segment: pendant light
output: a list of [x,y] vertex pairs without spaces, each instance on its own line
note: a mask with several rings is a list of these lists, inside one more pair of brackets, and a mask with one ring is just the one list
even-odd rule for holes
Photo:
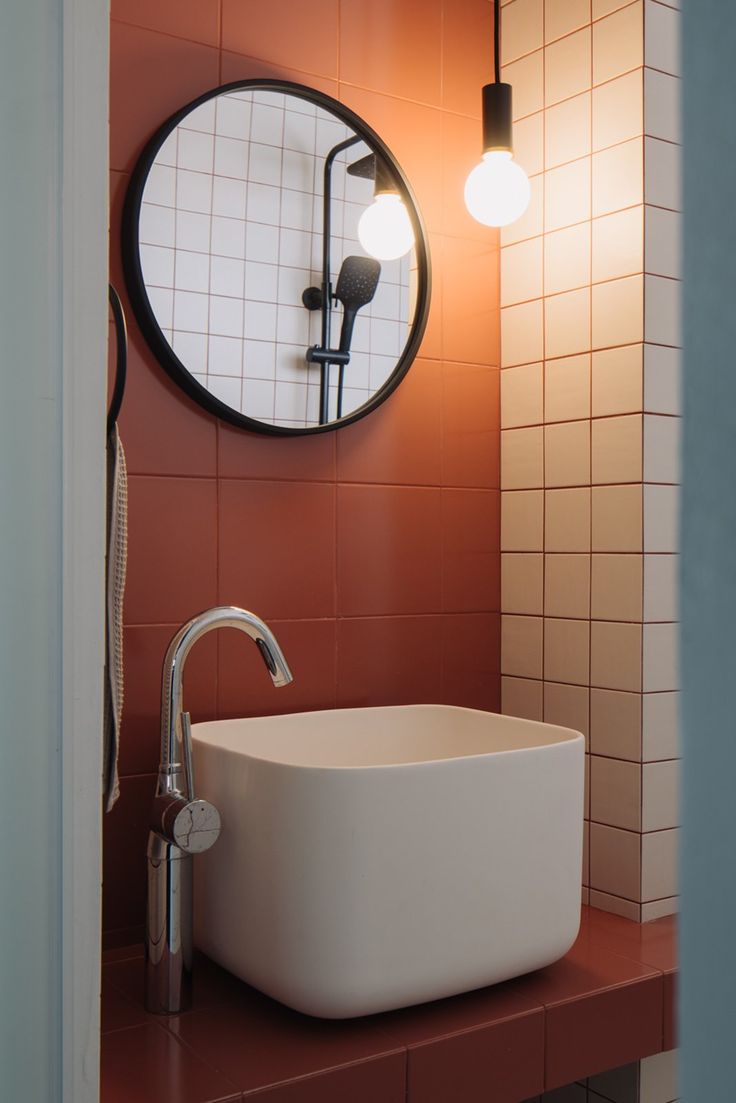
[[383,261],[395,260],[407,254],[415,243],[413,228],[407,210],[391,173],[380,157],[372,154],[348,168],[348,174],[370,176],[374,181],[374,201],[361,215],[357,228],[358,238],[363,248],[370,256]]
[[530,187],[526,172],[513,160],[512,131],[512,85],[500,82],[500,0],[494,0],[494,82],[483,87],[482,93],[483,149],[482,161],[470,172],[465,185],[464,194],[466,206],[470,214],[482,224],[495,227],[505,226],[519,218],[527,208],[530,196]]

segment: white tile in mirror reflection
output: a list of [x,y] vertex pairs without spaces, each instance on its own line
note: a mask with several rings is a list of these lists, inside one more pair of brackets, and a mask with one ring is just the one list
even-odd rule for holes
[[168,248],[142,244],[139,249],[144,281],[147,285],[171,288],[174,286],[174,266],[175,250]]
[[[206,374],[208,361],[208,340],[207,335],[174,330],[172,336],[172,346],[180,361],[193,373]],[[199,380],[204,385],[204,380]]]
[[275,386],[275,406],[274,413],[277,420],[287,420],[305,423],[306,418],[307,394],[307,383],[286,382],[277,379]]
[[[207,254],[180,249],[176,249],[175,256],[174,287],[178,290],[208,293],[210,289],[210,259]],[[242,294],[242,281],[240,287],[236,289],[235,294]]]
[[[170,289],[151,287],[148,291],[148,296],[151,307],[158,323],[164,329],[172,329],[174,325],[174,292]],[[194,325],[180,328],[196,328]]]
[[275,382],[271,379],[257,379],[249,378],[243,381],[241,412],[258,420],[273,419],[275,403]]
[[[229,258],[213,255],[210,259],[209,282],[209,289],[213,294],[234,297],[242,299],[244,291],[245,265],[243,260],[235,258]],[[209,259],[204,255],[203,260]],[[201,256],[199,253],[191,255]]]
[[182,126],[178,128],[177,156],[176,161],[178,170],[190,170],[197,173],[212,175],[214,162],[214,138],[212,134],[189,129]]
[[144,202],[141,206],[141,210],[139,222],[139,240],[145,244],[150,244],[173,248],[176,240],[175,225],[175,213],[172,208],[159,206]]
[[276,359],[276,343],[267,341],[246,339],[244,343],[244,368],[247,378],[256,378],[271,381],[275,381]]
[[240,379],[243,374],[243,361],[244,343],[242,339],[232,337],[210,336],[208,340],[208,357],[207,364],[208,372],[220,376],[232,376]]
[[305,347],[301,344],[290,345],[280,342],[276,345],[276,380],[300,383],[306,383],[308,366],[305,357]]
[[176,204],[176,184],[177,174],[176,169],[157,162],[152,165],[143,193],[143,202],[173,208]]
[[[214,254],[233,257],[243,259],[245,255],[245,224],[244,220],[226,218],[219,216],[213,216],[209,221],[209,239],[205,250]],[[198,215],[193,217],[200,218],[204,216]]]
[[234,409],[240,410],[241,404],[242,380],[238,378],[214,375],[208,371],[206,385],[207,389],[213,396]]
[[228,137],[216,136],[214,143],[214,170],[216,174],[241,180],[248,180],[248,164],[249,142]]
[[186,116],[186,126],[188,130],[202,131],[208,134],[213,134],[215,130],[216,104],[215,100],[211,99],[193,110]]
[[281,195],[281,189],[267,184],[258,184],[248,181],[246,214],[249,221],[263,223],[270,227],[278,227],[279,222]]
[[214,295],[210,294],[209,299],[209,322],[208,329],[210,333],[231,337],[243,337],[243,299]]
[[214,131],[217,135],[244,140],[250,136],[252,103],[238,96],[229,95],[216,97],[213,102],[215,112]]
[[[175,211],[176,225],[176,247],[187,250],[209,253],[211,248],[211,237],[212,219],[206,215],[187,211]],[[174,244],[173,237],[173,226],[172,229],[172,244]]]
[[217,215],[234,218],[244,219],[246,214],[246,186],[244,181],[227,178],[216,175],[213,179],[212,194],[212,212]]
[[254,101],[251,108],[249,138],[252,143],[264,143],[280,149],[283,141],[284,113],[283,105],[275,105],[275,100],[269,103]]

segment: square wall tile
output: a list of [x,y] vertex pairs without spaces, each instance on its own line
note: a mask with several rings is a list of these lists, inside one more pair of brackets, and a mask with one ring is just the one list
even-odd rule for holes
[[517,0],[512,4],[506,7],[501,19],[501,60],[504,65],[538,49],[543,45],[543,30],[544,8],[543,0]]
[[595,219],[592,228],[592,282],[601,282],[639,273],[644,270],[644,207],[640,205]]
[[644,132],[643,89],[642,69],[637,69],[632,72],[593,89],[592,97],[592,148],[594,152],[640,136]]
[[542,551],[544,544],[544,491],[505,492],[501,493],[501,551]]
[[594,484],[630,483],[640,481],[642,477],[642,417],[638,414],[625,416],[597,419],[592,422],[592,480]]
[[633,552],[642,550],[642,485],[631,485],[627,486],[604,486],[592,488],[592,550],[599,552]]
[[592,212],[594,218],[643,203],[644,187],[643,138],[637,137],[626,142],[595,153],[592,158]]
[[679,689],[679,658],[678,654],[679,634],[679,625],[671,623],[647,623],[643,629],[643,688],[645,692],[673,691]]
[[501,435],[501,486],[503,490],[524,489],[544,486],[543,469],[543,429],[539,428],[531,428],[502,430]]
[[590,623],[586,620],[569,620],[546,617],[544,621],[544,680],[586,686],[589,680],[590,658]]
[[584,420],[544,426],[544,435],[545,441],[544,478],[546,487],[588,486],[590,482],[590,421]]
[[676,761],[662,761],[650,763],[645,763],[642,768],[642,830],[646,832],[664,830],[679,826],[679,791],[680,763]]
[[637,1],[596,22],[593,27],[593,84],[597,85],[620,76],[642,66],[644,59],[643,26],[643,0]]
[[676,348],[654,345],[644,345],[644,409],[649,412],[676,415],[681,414],[681,351]]
[[544,336],[545,358],[562,357],[590,350],[591,326],[590,288],[585,288],[549,297],[544,300],[545,331]]
[[681,423],[679,418],[660,415],[644,415],[644,480],[649,483],[680,483],[680,447]]
[[590,284],[591,262],[591,230],[588,221],[556,231],[548,231],[544,238],[544,289],[546,295],[554,295]]
[[550,42],[569,34],[590,23],[591,17],[590,0],[545,0],[545,41]]
[[590,85],[591,57],[591,30],[588,25],[561,39],[546,47],[544,64],[545,72],[545,105],[548,107],[560,101],[568,99],[589,89]]
[[501,68],[501,80],[511,84],[514,90],[512,105],[514,121],[543,110],[544,103],[543,49],[539,49]]
[[597,554],[592,557],[591,590],[591,617],[596,620],[627,621],[642,621],[643,556],[634,554]]
[[503,553],[501,557],[501,609],[503,613],[542,615],[543,609],[543,555],[539,553]]
[[673,278],[681,278],[682,274],[681,253],[682,215],[678,212],[647,205],[645,215],[645,266],[647,273]]
[[[637,923],[641,922],[641,915],[642,909],[639,903],[631,901],[595,890],[590,889],[589,898],[590,906]],[[602,1097],[595,1093],[590,1093],[589,1097],[590,1103],[600,1103],[601,1098],[609,1101],[609,1097]],[[626,1103],[631,1099],[631,1103],[638,1103],[638,1095],[626,1096]]]
[[643,402],[643,347],[640,343],[616,348],[595,351],[592,356],[592,391],[591,404],[593,417],[599,417],[637,412],[641,411]]
[[590,418],[590,405],[591,361],[590,354],[586,353],[580,355],[547,361],[545,365],[544,392],[545,422],[571,421]]
[[645,762],[667,760],[677,758],[679,754],[679,693],[675,692],[645,694],[642,700],[642,757]]
[[678,851],[679,829],[643,834],[641,842],[642,849],[641,896],[643,902],[672,897],[678,894]]
[[612,12],[625,6],[631,0],[592,0],[592,16],[593,22],[608,15]]
[[543,232],[543,202],[544,198],[543,181],[542,174],[530,177],[530,200],[526,211],[519,219],[507,226],[501,228],[500,235],[501,246],[505,246],[539,235]]
[[670,622],[678,620],[678,578],[679,560],[678,555],[644,555],[644,592],[643,613],[645,621],[657,622]]
[[643,520],[644,536],[644,551],[649,552],[669,553],[678,551],[679,489],[675,486],[653,485],[645,485],[643,489],[644,503],[644,516]]
[[544,568],[544,614],[548,617],[586,619],[590,618],[590,559],[588,555],[558,553],[547,555]]
[[680,76],[680,13],[669,6],[650,0],[646,0],[644,22],[644,52],[645,64],[654,69],[676,76]]
[[545,228],[548,233],[555,230],[583,222],[591,216],[591,160],[589,156],[580,159],[547,171],[544,176],[545,203],[544,218]]
[[539,681],[513,677],[501,677],[501,710],[503,715],[538,721],[543,720],[542,693],[543,682]]
[[543,420],[543,378],[542,364],[538,363],[502,370],[501,375],[501,425],[503,429],[526,426],[533,426],[541,424]]
[[644,280],[641,275],[637,275],[594,285],[592,289],[592,348],[597,349],[608,348],[641,342],[644,334]]
[[503,615],[501,619],[501,674],[534,679],[542,679],[542,619],[537,617]]
[[619,760],[591,755],[591,813],[591,820],[598,823],[638,832],[641,828],[642,769],[639,763]]
[[644,141],[645,171],[644,183],[646,203],[676,211],[682,211],[682,150],[678,145],[647,136]]
[[513,126],[513,136],[514,158],[524,169],[528,176],[534,176],[543,171],[544,167],[544,113],[540,111],[516,122]]
[[641,870],[640,841],[639,834],[591,822],[590,835],[590,887],[629,900],[638,901],[640,893]]
[[[671,1050],[643,1059],[640,1064],[640,1077],[641,1103],[668,1103],[679,1098],[678,1081],[678,1050]],[[653,8],[663,6],[658,4],[652,4]],[[668,912],[662,914],[672,914]]]
[[566,727],[579,732],[587,738],[589,726],[589,689],[583,686],[544,682],[544,722]]
[[678,896],[642,904],[641,909],[641,923],[647,923],[665,917],[678,914],[679,910],[680,900]]
[[591,626],[591,686],[637,692],[642,690],[642,624],[592,621]]
[[590,689],[590,749],[593,754],[619,759],[639,761],[641,757],[642,739],[642,699],[640,694],[600,689]]
[[549,108],[545,111],[545,165],[547,169],[573,161],[591,153],[591,97],[589,91]]
[[549,490],[545,492],[545,527],[544,532],[545,552],[589,552],[591,543],[591,491],[587,489],[571,489]]
[[539,361],[543,358],[543,342],[542,299],[528,303],[506,307],[501,310],[501,366],[506,367]]
[[540,236],[509,246],[505,246],[501,251],[501,273],[500,282],[502,307],[540,298],[542,294],[542,262],[543,240]]
[[644,119],[646,135],[679,144],[682,140],[681,131],[680,82],[677,77],[648,68],[644,72]]

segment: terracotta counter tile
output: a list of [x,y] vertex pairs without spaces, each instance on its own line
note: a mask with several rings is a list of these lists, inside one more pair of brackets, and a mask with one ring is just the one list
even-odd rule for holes
[[[195,1011],[167,1019],[167,1029],[246,1094],[269,1088],[282,1087],[284,1083],[341,1071],[342,1075],[324,1080],[325,1093],[314,1097],[297,1094],[294,1098],[319,1098],[326,1103],[340,1103],[342,1098],[358,1099],[357,1091],[365,1076],[374,1075],[382,1085],[375,1101],[402,1099],[405,1085],[405,1050],[370,1019],[330,1021],[311,1018],[292,1011],[243,985],[240,1000],[206,1010]],[[326,1089],[331,1083],[338,1094],[327,1094]]]
[[381,1028],[408,1047],[408,1103],[483,1103],[491,1097],[495,1103],[511,1103],[539,1092],[543,1088],[544,1012],[539,1002],[515,991],[513,982],[381,1016]]
[[234,1086],[155,1022],[105,1034],[102,1038],[100,1103],[182,1103],[239,1103],[241,1096]]
[[677,969],[677,916],[670,916],[643,924],[637,924],[617,916],[592,908],[585,908],[580,932],[597,945],[617,954],[642,962],[669,974]]

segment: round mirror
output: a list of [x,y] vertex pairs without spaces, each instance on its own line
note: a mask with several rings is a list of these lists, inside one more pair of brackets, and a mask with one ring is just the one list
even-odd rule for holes
[[313,433],[348,424],[374,409],[398,384],[414,358],[426,324],[430,289],[429,259],[422,219],[402,170],[381,139],[349,109],[322,93],[291,83],[251,79],[214,89],[176,113],[151,139],[135,169],[126,198],[123,225],[123,259],[130,298],[143,333],[165,370],[201,405],[231,423],[272,435]]

